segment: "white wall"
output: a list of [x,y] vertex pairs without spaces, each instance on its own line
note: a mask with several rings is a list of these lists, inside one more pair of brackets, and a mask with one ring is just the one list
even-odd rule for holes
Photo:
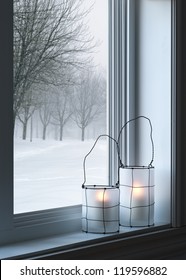
[[[136,0],[136,57],[136,93],[139,98],[139,106],[137,115],[145,115],[151,119],[153,127],[153,135],[155,146],[155,158],[154,162],[155,170],[155,205],[155,221],[166,223],[170,221],[171,179],[170,175],[171,159],[171,0],[165,0],[158,1],[153,0]],[[140,135],[142,135],[140,142],[140,154],[139,158],[140,164],[148,164],[151,156],[151,150],[148,124],[142,125],[140,120]]]

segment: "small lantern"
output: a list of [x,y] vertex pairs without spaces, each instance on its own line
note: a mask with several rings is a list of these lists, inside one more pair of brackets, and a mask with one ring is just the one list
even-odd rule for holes
[[88,186],[83,186],[83,194],[82,217],[82,230],[86,232],[99,233],[111,233],[119,231],[119,188],[112,186],[101,186],[92,185]]
[[152,147],[152,158],[150,164],[147,166],[128,166],[123,164],[119,155],[120,162],[119,173],[120,199],[120,225],[123,226],[137,227],[150,226],[154,225],[154,186],[154,168],[152,164],[154,157],[154,146],[152,136],[152,126],[150,120],[145,117],[141,116],[127,122],[122,128],[119,135],[118,142],[122,131],[130,121],[133,121],[139,118],[144,118],[148,120],[150,124],[151,131],[150,135]]
[[136,166],[138,167],[133,167],[129,166],[131,167],[120,168],[120,226],[152,226],[154,223],[154,167],[150,166],[144,167]]
[[87,156],[91,153],[100,137],[104,136],[108,137],[116,143],[115,139],[107,135],[100,135],[95,142],[92,148],[89,153],[85,156],[83,164],[84,174],[84,182],[82,185],[83,196],[82,209],[82,229],[84,232],[95,233],[112,233],[119,231],[119,187],[118,185],[113,186],[111,185],[85,185],[86,179],[85,164]]

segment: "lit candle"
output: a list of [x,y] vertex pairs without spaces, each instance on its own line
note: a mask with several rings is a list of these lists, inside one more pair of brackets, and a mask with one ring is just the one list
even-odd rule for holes
[[154,224],[154,168],[144,167],[127,167],[125,168],[120,168],[120,178],[119,176],[120,182],[120,226],[145,226]]
[[145,190],[144,190],[145,188],[138,183],[134,182],[132,190],[133,194],[134,204],[138,204],[136,205],[141,206],[141,204],[144,205],[145,203]]
[[109,194],[109,193],[110,192],[105,189],[99,189],[101,190],[96,190],[95,195],[96,205],[94,211],[94,218],[96,221],[100,221],[104,222],[108,220],[109,220],[109,212],[108,207],[112,206],[111,205],[111,202]]
[[148,203],[147,199],[146,188],[142,186],[139,182],[135,182],[133,183],[132,194],[132,198],[131,205],[133,209],[132,212],[132,217],[136,222],[137,223],[142,222],[147,220],[148,216],[148,206],[147,208]]
[[83,213],[82,226],[84,231],[101,233],[108,232],[117,232],[119,225],[119,192],[118,188],[107,187],[96,187],[94,188],[86,189],[84,194]]
[[108,201],[109,199],[109,197],[107,193],[105,192],[103,191],[105,190],[98,190],[96,193],[96,200],[102,203]]

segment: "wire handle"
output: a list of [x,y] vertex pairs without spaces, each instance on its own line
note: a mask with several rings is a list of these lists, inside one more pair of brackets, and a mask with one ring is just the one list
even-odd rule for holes
[[117,150],[117,152],[119,148],[118,145],[117,141],[112,137],[106,134],[102,134],[104,135],[99,135],[95,141],[92,147],[89,152],[88,152],[84,158],[83,163],[83,169],[84,177],[84,181],[82,185],[83,188],[86,182],[86,161],[87,157],[88,157],[95,147],[98,141],[101,137],[107,137],[112,140],[116,143]]
[[128,124],[133,121],[136,121],[138,119],[143,118],[147,120],[148,120],[150,127],[150,136],[152,148],[152,157],[150,162],[148,166],[151,167],[152,167],[152,163],[154,160],[154,144],[152,136],[152,130],[153,132],[152,125],[152,124],[149,118],[145,116],[138,116],[138,117],[131,119],[124,124],[121,129],[118,136],[118,142],[117,140],[118,146],[118,155],[119,159],[120,167],[124,167],[127,166],[123,164],[120,156],[119,143],[121,135],[122,132],[125,127],[126,129],[127,124]]

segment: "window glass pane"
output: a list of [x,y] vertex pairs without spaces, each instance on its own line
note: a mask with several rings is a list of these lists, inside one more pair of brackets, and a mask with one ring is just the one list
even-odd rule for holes
[[[83,182],[83,158],[90,150],[95,140],[100,134],[107,133],[107,37],[108,33],[107,14],[107,0],[14,0],[14,213],[20,213],[59,207],[81,204],[81,186]],[[92,184],[108,183],[108,163],[107,159],[108,149],[107,139],[101,138],[87,162],[87,183]]]
[[[171,179],[171,1],[157,1],[139,0],[137,4],[137,15],[136,20],[137,36],[136,40],[137,66],[137,74],[136,83],[138,106],[138,115],[143,115],[150,118],[153,126],[153,136],[155,147],[155,156],[153,164],[155,167],[155,223],[159,222],[166,223],[170,223]],[[148,122],[140,121],[139,126],[140,143],[139,156],[139,164],[146,165],[150,162],[151,154],[150,128]]]

